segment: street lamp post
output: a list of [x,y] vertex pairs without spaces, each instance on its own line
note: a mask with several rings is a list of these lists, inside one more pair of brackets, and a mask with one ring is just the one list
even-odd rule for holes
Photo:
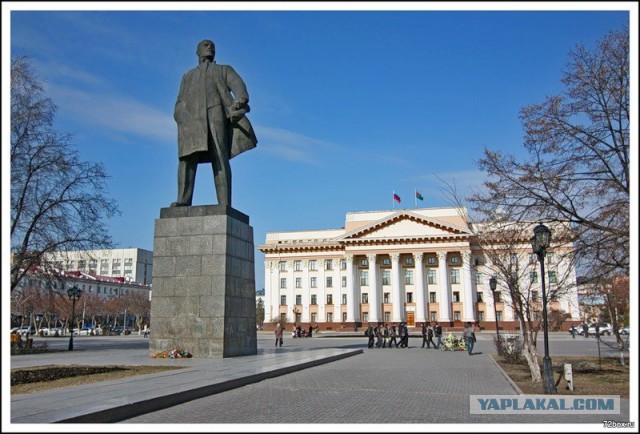
[[553,377],[552,362],[549,355],[548,332],[547,309],[547,301],[545,283],[545,276],[544,259],[546,255],[546,249],[550,246],[551,232],[544,224],[540,224],[534,228],[534,235],[531,239],[532,249],[537,256],[540,263],[541,273],[542,297],[542,304],[544,343],[543,374],[544,394],[556,394],[556,389]]
[[69,352],[73,350],[73,323],[75,315],[75,306],[76,300],[78,300],[82,294],[82,292],[76,284],[72,288],[68,288],[67,292],[68,296],[72,301],[72,312],[70,324],[70,339],[68,348]]
[[500,340],[499,329],[498,319],[497,315],[496,296],[497,283],[497,279],[494,276],[489,279],[489,285],[493,295],[494,309],[494,314],[496,325],[496,332],[498,342]]

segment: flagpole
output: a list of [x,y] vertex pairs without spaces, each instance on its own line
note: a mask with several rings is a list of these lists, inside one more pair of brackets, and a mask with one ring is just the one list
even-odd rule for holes
[[414,189],[414,208],[417,208],[417,189]]
[[395,192],[393,189],[392,202],[392,209],[395,209]]

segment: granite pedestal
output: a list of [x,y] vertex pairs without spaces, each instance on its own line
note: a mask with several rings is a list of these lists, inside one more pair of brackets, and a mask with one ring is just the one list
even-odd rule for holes
[[190,352],[194,357],[209,358],[221,358],[257,354],[253,229],[249,224],[248,216],[228,206],[211,205],[184,207],[162,208],[159,219],[155,221],[151,309],[150,356],[155,352],[179,348]]

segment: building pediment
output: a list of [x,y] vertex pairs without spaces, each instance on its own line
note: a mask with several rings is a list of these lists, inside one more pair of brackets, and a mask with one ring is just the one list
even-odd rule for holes
[[399,211],[387,217],[374,222],[366,226],[358,228],[344,235],[338,239],[343,242],[388,239],[388,240],[413,238],[411,239],[435,239],[467,237],[473,235],[469,228],[460,227],[437,219],[415,214],[408,211]]

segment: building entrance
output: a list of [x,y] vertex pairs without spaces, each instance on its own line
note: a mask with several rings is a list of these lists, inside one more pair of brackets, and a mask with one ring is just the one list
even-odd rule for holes
[[408,312],[406,313],[407,317],[407,325],[413,327],[415,326],[415,321],[414,312]]

